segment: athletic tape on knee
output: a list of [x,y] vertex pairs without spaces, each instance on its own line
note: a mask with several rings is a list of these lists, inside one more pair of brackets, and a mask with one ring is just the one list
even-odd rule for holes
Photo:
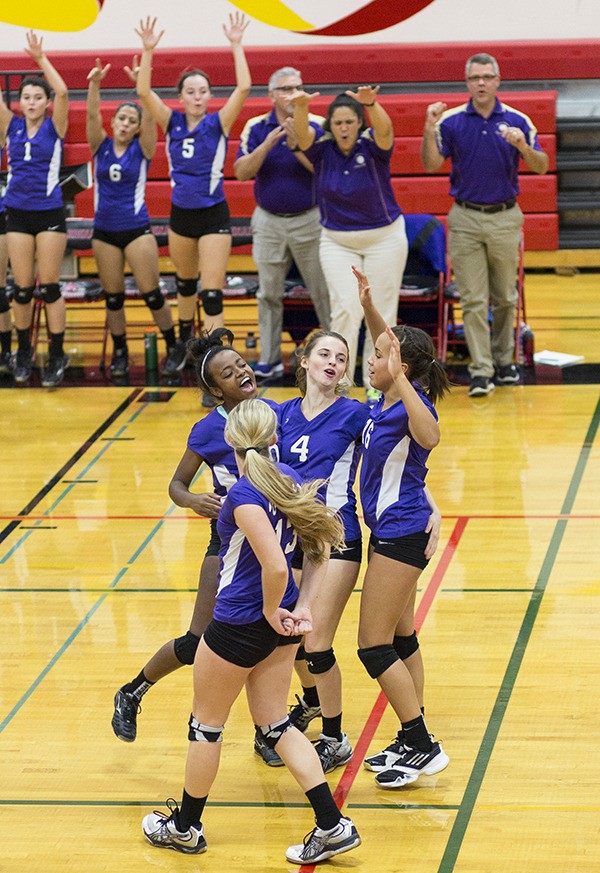
[[158,287],[146,294],[142,294],[143,300],[150,310],[157,311],[163,307],[164,303],[164,298],[160,289]]
[[5,287],[0,287],[0,314],[10,311],[10,306],[7,293]]
[[391,644],[382,645],[358,649],[358,656],[365,667],[371,678],[376,679],[398,660],[399,656]]
[[223,293],[221,289],[203,289],[201,292],[201,298],[203,307],[205,314],[213,316],[221,314],[223,311]]
[[196,295],[197,291],[197,279],[183,279],[178,276],[175,278],[178,295],[179,294],[183,297],[188,297]]
[[125,300],[125,293],[123,292],[113,293],[105,292],[106,300],[106,308],[111,311],[115,312],[120,311],[124,308]]
[[222,735],[224,730],[224,726],[218,727],[207,726],[198,722],[192,713],[188,722],[189,726],[188,740],[192,742],[194,741],[203,742],[218,743],[222,742]]
[[312,674],[321,674],[326,672],[332,668],[335,664],[336,660],[333,648],[331,648],[325,651],[315,652],[306,652],[305,656],[309,672]]
[[44,283],[39,285],[39,292],[41,297],[45,303],[50,304],[55,302],[61,298],[60,283]]
[[23,286],[15,285],[13,289],[13,298],[16,303],[25,305],[29,303],[33,298],[35,286]]
[[174,640],[174,652],[178,660],[184,665],[193,665],[196,652],[200,639],[200,637],[188,631],[185,635]]
[[286,731],[293,727],[288,715],[285,718],[278,722],[264,726],[257,726],[262,735],[266,745],[273,750],[276,745]]
[[419,644],[416,632],[415,630],[410,636],[394,636],[393,642],[393,646],[398,655],[401,660],[406,660],[419,649]]

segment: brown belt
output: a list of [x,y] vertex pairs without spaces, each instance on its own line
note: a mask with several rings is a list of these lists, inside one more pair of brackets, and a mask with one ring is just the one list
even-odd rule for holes
[[467,201],[464,201],[457,198],[455,200],[456,204],[465,208],[487,214],[492,214],[511,209],[516,205],[516,198],[512,198],[502,203],[490,204],[479,204]]

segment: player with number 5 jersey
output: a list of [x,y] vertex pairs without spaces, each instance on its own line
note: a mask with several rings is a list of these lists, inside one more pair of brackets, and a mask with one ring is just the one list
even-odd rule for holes
[[[235,13],[223,30],[232,48],[237,86],[217,113],[208,113],[208,104],[212,96],[209,77],[200,69],[187,70],[181,76],[177,88],[182,110],[172,109],[151,88],[152,57],[164,31],[155,32],[156,19],[147,18],[136,31],[142,40],[143,50],[137,84],[137,91],[142,103],[165,133],[171,175],[172,197],[169,236],[169,251],[176,268],[180,338],[180,354],[173,371],[183,368],[186,357],[185,344],[191,335],[196,306],[198,277],[200,272],[205,329],[223,326],[223,287],[231,243],[229,211],[223,190],[223,170],[229,133],[250,90],[251,79],[242,44],[242,38],[248,23],[243,15]],[[204,393],[203,405],[213,405],[210,394]]]

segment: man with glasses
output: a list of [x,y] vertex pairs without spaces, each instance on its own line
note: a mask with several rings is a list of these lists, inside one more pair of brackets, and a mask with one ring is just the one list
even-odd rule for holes
[[[523,215],[517,201],[519,191],[518,166],[520,157],[534,173],[545,174],[548,168],[548,157],[538,144],[537,131],[529,117],[501,102],[496,95],[500,82],[499,67],[494,57],[480,52],[466,62],[466,80],[470,98],[468,102],[449,111],[443,102],[432,103],[427,110],[421,153],[422,162],[427,172],[436,172],[447,157],[451,158],[450,193],[455,202],[448,216],[449,248],[455,278],[460,294],[466,340],[470,357],[470,396],[485,396],[494,390],[495,385],[511,385],[519,382],[519,373],[514,362],[514,322],[516,302],[516,274]],[[490,304],[492,315],[491,336],[488,317]]]
[[[252,217],[253,256],[258,268],[258,318],[260,338],[260,360],[255,370],[257,381],[282,376],[281,342],[285,280],[293,260],[298,268],[313,302],[320,326],[329,329],[330,313],[328,291],[319,260],[319,240],[321,232],[312,165],[298,148],[293,126],[293,106],[289,98],[294,91],[303,87],[300,72],[292,67],[283,67],[272,74],[267,88],[274,108],[267,114],[251,118],[244,127],[234,168],[236,177],[242,181],[254,178],[255,210]],[[310,123],[320,132],[323,118],[311,115]]]

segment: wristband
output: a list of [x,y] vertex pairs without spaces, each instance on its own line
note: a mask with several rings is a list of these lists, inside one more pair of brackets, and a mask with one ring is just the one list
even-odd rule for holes
[[367,104],[363,104],[366,108],[370,108],[374,106],[376,102],[376,101],[371,102],[373,103]]
[[301,147],[297,145],[290,149],[290,151],[295,152],[300,152],[303,150],[300,148]]

